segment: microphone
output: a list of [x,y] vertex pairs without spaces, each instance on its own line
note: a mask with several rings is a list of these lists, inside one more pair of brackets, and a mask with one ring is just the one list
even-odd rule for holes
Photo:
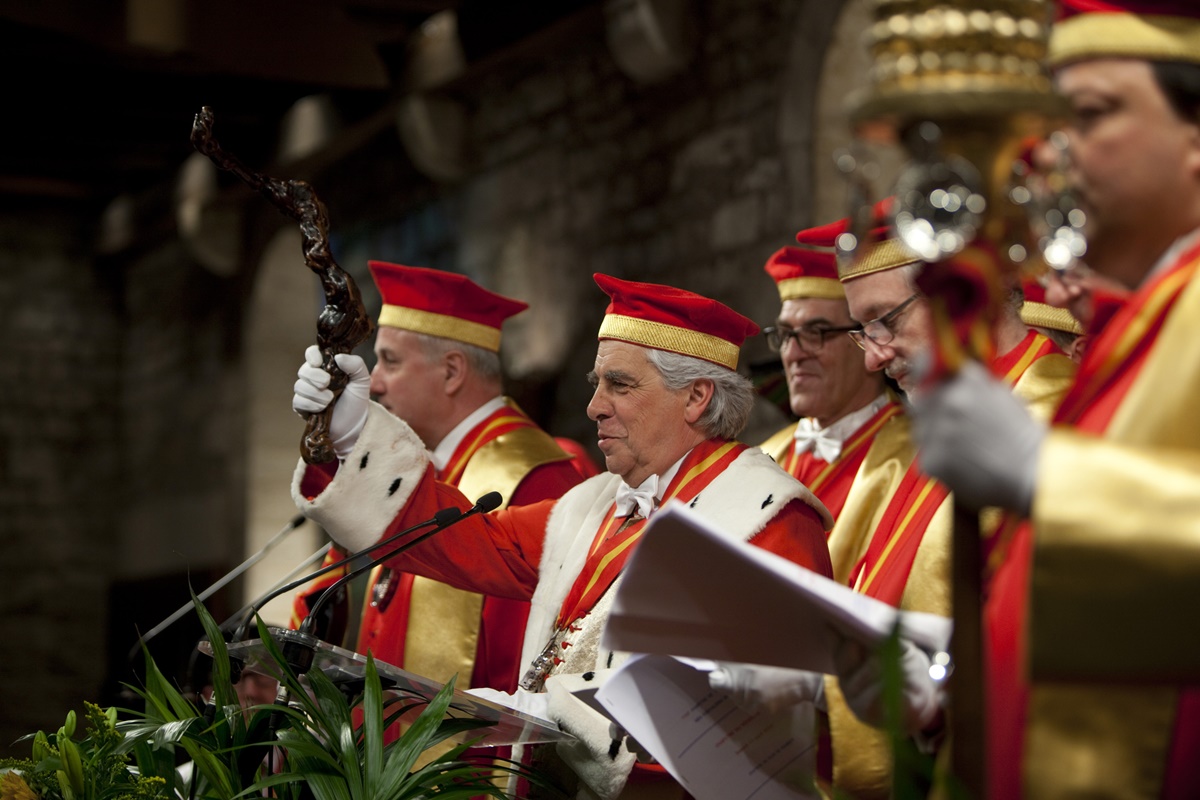
[[[241,642],[246,633],[246,627],[264,605],[287,591],[292,591],[311,581],[363,557],[381,547],[385,547],[417,530],[435,525],[445,525],[464,515],[461,509],[451,507],[437,511],[431,518],[400,531],[355,553],[351,553],[340,561],[336,561],[292,582],[271,590],[249,605],[233,638],[234,642]],[[491,511],[505,501],[499,492],[491,492],[483,496],[467,513],[474,513]],[[322,600],[335,594],[335,589],[341,587],[342,581],[338,581],[323,592]],[[376,565],[378,561],[369,561],[368,567]],[[361,569],[352,573],[349,577],[359,575]],[[306,616],[305,621],[313,617],[311,613]],[[313,605],[312,612],[317,609],[317,604]],[[226,620],[227,625],[234,619]]]
[[344,584],[363,572],[417,545],[448,527],[470,516],[495,510],[503,501],[502,495],[495,490],[480,497],[472,507],[464,512],[456,507],[450,507],[439,510],[434,516],[434,528],[418,536],[380,557],[371,559],[365,564],[348,573],[333,584],[320,596],[298,628],[299,633],[308,634],[319,611],[331,596]]
[[[297,630],[279,631],[281,653],[290,670],[297,676],[306,675],[314,663],[319,638],[309,632],[322,607],[337,591],[345,583],[379,563],[407,550],[438,532],[473,515],[492,511],[504,501],[499,492],[492,491],[479,498],[473,506],[464,512],[455,506],[438,510],[432,519],[390,537],[366,549],[372,551],[377,550],[399,537],[423,527],[433,526],[433,529],[405,543],[381,556],[369,559],[367,563],[353,570],[330,585],[314,604]],[[286,706],[289,701],[289,689],[281,682],[275,702],[275,706]],[[279,715],[277,711],[271,715],[271,726],[278,724]]]
[[[257,563],[287,535],[304,524],[308,519],[299,513],[287,523],[255,553],[197,595],[196,599],[202,602]],[[143,646],[194,608],[194,603],[190,600],[155,626],[135,642],[127,657],[127,661],[132,661]]]

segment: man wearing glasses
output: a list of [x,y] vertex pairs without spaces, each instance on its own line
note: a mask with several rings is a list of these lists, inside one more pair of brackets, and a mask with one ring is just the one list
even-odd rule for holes
[[764,442],[761,448],[818,496],[834,516],[835,525],[828,538],[835,579],[845,583],[864,552],[885,502],[914,458],[908,420],[899,397],[885,385],[883,372],[867,368],[863,354],[847,334],[862,334],[851,318],[833,253],[785,246],[770,257],[764,269],[774,281],[782,303],[775,326],[763,329],[770,347],[779,353],[786,378],[791,412],[799,419]]
[[[888,459],[883,458],[885,441],[878,437],[859,467],[836,520],[829,542],[836,576],[860,592],[905,610],[951,615],[950,552],[952,510],[947,487],[921,471],[911,442],[896,444]],[[855,797],[887,797],[891,787],[890,745],[882,725],[880,666],[868,653],[850,648],[837,654],[839,678],[817,689],[806,675],[793,673],[790,683],[786,675],[741,665],[726,665],[727,678],[715,671],[717,689],[724,680],[737,693],[769,708],[823,696],[829,722],[831,753],[817,763],[830,766],[834,788]],[[837,267],[848,316],[829,317],[829,328],[851,328],[844,333],[863,350],[865,369],[891,378],[907,393],[917,387],[934,332],[927,301],[917,288],[918,260],[896,239],[883,239]],[[1075,365],[1047,339],[1020,322],[1018,294],[1004,308],[994,331],[998,356],[989,367],[1037,416],[1047,419],[1070,383]],[[935,741],[942,724],[939,692],[929,677],[930,656],[906,644],[902,658],[905,732]],[[798,233],[799,242],[829,248],[845,227],[844,221]],[[896,437],[909,435],[908,417],[899,413],[892,421]],[[851,521],[857,518],[867,523],[851,534]],[[788,328],[793,331],[802,324],[798,318]],[[810,344],[817,340],[817,331],[810,331]],[[782,346],[783,333],[773,334]]]

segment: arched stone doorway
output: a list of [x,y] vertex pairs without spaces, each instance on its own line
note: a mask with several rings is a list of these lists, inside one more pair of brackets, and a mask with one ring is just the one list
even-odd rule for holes
[[[299,228],[290,225],[281,228],[264,249],[246,319],[245,343],[247,448],[246,522],[243,559],[258,551],[297,514],[290,492],[290,481],[298,457],[304,422],[289,410],[292,389],[305,348],[315,342],[315,319],[322,302],[319,282],[304,262]],[[273,547],[269,555],[247,572],[244,584],[246,601],[260,596],[316,550],[325,539],[315,524],[307,523]],[[286,626],[291,612],[292,593],[286,593],[260,610],[265,621]]]

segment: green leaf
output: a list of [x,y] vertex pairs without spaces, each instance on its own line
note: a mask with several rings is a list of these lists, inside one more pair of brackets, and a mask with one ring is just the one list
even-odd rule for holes
[[383,749],[384,728],[382,722],[383,699],[381,684],[373,656],[368,654],[365,672],[364,695],[363,703],[364,783],[371,788],[378,785],[382,775],[384,766]]
[[201,622],[211,647],[213,664],[212,671],[213,701],[219,708],[238,703],[238,697],[232,687],[230,661],[223,632],[206,608],[189,586],[193,605]]
[[211,751],[194,746],[194,743],[189,743],[186,748],[194,763],[194,768],[197,774],[193,776],[193,782],[197,780],[197,775],[203,778],[215,793],[217,797],[223,800],[228,800],[236,795],[237,789],[234,781],[231,777],[227,764]]
[[389,758],[388,768],[409,772],[421,753],[428,748],[440,722],[445,715],[452,697],[456,678],[452,678],[429,703],[400,739],[392,743]]

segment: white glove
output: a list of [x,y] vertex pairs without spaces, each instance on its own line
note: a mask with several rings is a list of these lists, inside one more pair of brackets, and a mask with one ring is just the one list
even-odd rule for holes
[[816,702],[823,697],[823,675],[815,672],[740,663],[719,662],[717,668],[708,673],[709,684],[712,689],[727,694],[744,710],[752,712],[764,711],[774,713],[802,702]]
[[996,506],[1028,514],[1032,506],[1038,454],[1046,433],[1046,427],[1031,417],[1024,405],[1005,384],[991,377],[981,365],[970,361],[958,374],[930,391],[912,398],[920,469],[945,483],[962,503],[973,509]]
[[[345,459],[352,450],[367,418],[370,392],[370,374],[362,358],[351,354],[336,354],[334,360],[339,369],[346,373],[349,379],[335,406],[331,416],[329,432],[332,446],[339,459]],[[305,362],[298,371],[298,379],[294,385],[293,409],[302,416],[320,413],[325,410],[333,399],[333,392],[328,389],[331,378],[323,367],[323,360],[319,347],[313,344],[305,352]]]
[[[855,640],[843,639],[835,651],[834,658],[840,688],[848,705],[863,722],[882,727],[886,722],[883,693],[884,662],[879,653],[873,652]],[[900,696],[900,722],[906,734],[916,734],[930,728],[937,720],[942,706],[943,694],[940,681],[935,681],[929,672],[933,661],[925,652],[908,640],[901,638],[899,664],[901,689]]]

